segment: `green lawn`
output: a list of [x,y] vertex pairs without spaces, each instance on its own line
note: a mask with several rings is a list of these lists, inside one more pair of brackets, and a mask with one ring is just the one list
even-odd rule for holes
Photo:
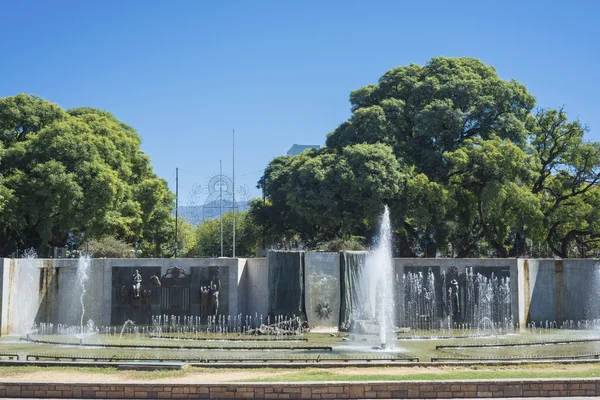
[[4,376],[13,380],[26,380],[31,374],[43,372],[46,380],[51,379],[53,371],[62,376],[65,372],[85,378],[94,376],[96,381],[110,376],[112,382],[116,376],[124,381],[154,381],[159,379],[172,382],[183,381],[196,381],[196,375],[201,381],[212,382],[301,382],[340,381],[383,381],[437,380],[509,379],[534,378],[589,378],[600,377],[600,363],[588,364],[528,364],[516,366],[416,367],[400,367],[342,368],[320,369],[316,368],[302,369],[280,369],[272,368],[238,369],[200,368],[192,367],[177,371],[119,371],[114,367],[99,368],[87,367],[44,367],[22,366],[0,367],[0,383]]

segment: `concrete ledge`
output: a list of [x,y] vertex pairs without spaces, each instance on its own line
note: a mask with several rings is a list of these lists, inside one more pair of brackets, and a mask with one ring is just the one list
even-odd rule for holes
[[[599,364],[598,359],[577,359],[575,360],[520,360],[498,361],[468,361],[422,362],[397,361],[393,362],[375,360],[366,362],[350,361],[337,361],[327,360],[304,362],[296,360],[292,362],[252,362],[248,361],[242,362],[183,362],[192,367],[220,369],[226,368],[243,369],[278,368],[298,369],[303,368],[336,368],[359,367],[418,367],[471,366],[475,365],[488,366],[506,366],[556,364]],[[65,361],[13,360],[0,360],[0,366],[26,366],[49,367],[96,367],[100,368],[115,367],[125,362],[100,362],[78,361]]]
[[181,370],[187,367],[190,364],[184,363],[163,363],[157,362],[153,363],[141,362],[131,362],[129,363],[118,364],[117,370],[147,371],[166,370]]
[[102,383],[98,384],[13,382],[0,383],[0,397],[77,398],[201,398],[213,399],[236,398],[265,399],[322,399],[391,398],[467,398],[565,396],[597,396],[600,392],[600,379],[528,379],[524,380],[417,381],[348,382],[284,383],[226,383],[194,384]]

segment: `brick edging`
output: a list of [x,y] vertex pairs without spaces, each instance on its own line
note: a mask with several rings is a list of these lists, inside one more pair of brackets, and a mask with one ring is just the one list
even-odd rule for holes
[[555,396],[600,396],[600,379],[504,379],[499,380],[429,381],[337,382],[273,383],[211,383],[185,384],[112,383],[85,384],[81,383],[17,382],[0,383],[0,397],[77,398],[200,398],[303,399],[394,398],[403,398],[522,397]]

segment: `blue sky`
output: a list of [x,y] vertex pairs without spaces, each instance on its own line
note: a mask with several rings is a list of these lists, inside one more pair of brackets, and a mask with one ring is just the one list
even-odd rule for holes
[[223,160],[224,172],[231,174],[231,131],[236,130],[236,184],[246,184],[255,196],[261,194],[254,188],[263,168],[274,157],[285,153],[293,143],[323,144],[327,133],[349,117],[349,91],[374,82],[391,67],[413,63],[423,64],[436,55],[476,57],[495,67],[502,78],[520,80],[536,97],[540,107],[565,107],[571,117],[578,117],[590,126],[590,140],[600,140],[599,92],[600,37],[597,26],[600,7],[592,1],[464,1],[214,1],[0,1],[0,98],[20,93],[37,94],[66,108],[90,106],[107,110],[137,129],[157,171],[174,188],[175,168],[180,167],[180,200],[185,205],[195,182],[204,188]]

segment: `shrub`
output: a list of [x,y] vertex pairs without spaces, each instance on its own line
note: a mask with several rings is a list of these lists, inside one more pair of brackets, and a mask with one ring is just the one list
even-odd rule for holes
[[131,258],[135,257],[135,250],[131,245],[116,238],[111,236],[106,236],[98,239],[90,239],[88,243],[80,246],[81,250],[86,249],[95,258]]

